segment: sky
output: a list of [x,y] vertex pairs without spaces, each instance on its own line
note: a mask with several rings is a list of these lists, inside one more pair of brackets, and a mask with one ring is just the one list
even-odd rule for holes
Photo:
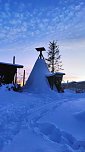
[[[16,58],[16,63],[24,65],[24,69],[26,69],[26,75],[28,76],[38,56],[38,52],[36,52],[35,48],[38,47],[43,46],[48,50],[49,41],[57,40],[58,45],[60,50],[61,58],[63,65],[63,70],[66,74],[65,78],[64,76],[64,81],[80,81],[85,80],[85,69],[84,71],[85,65],[85,0],[31,0],[0,0],[0,61],[3,62],[12,62],[12,59],[15,54]],[[45,53],[44,56],[47,57],[47,53]]]

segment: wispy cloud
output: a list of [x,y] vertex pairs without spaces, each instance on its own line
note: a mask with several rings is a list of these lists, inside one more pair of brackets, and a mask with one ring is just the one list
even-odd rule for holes
[[20,41],[23,42],[28,40],[29,42],[33,40],[33,41],[37,41],[44,38],[49,39],[55,39],[55,38],[60,40],[65,39],[76,39],[85,38],[85,17],[84,12],[85,14],[85,9],[84,2],[80,2],[80,3],[74,5],[74,3],[71,4],[67,6],[65,5],[62,7],[56,6],[58,7],[52,8],[47,8],[33,9],[31,12],[30,9],[29,10],[31,4],[28,4],[15,2],[13,5],[10,3],[4,3],[2,7],[4,8],[1,10],[0,11],[0,45],[4,44],[5,42],[6,46],[8,44],[16,43],[17,45]]

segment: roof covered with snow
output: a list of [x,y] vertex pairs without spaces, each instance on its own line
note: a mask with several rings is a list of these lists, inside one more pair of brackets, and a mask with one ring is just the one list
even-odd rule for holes
[[57,72],[55,73],[51,73],[47,75],[47,77],[54,76],[62,76],[66,74],[61,72]]
[[0,65],[9,66],[19,68],[23,68],[23,65],[21,65],[9,63],[0,62]]

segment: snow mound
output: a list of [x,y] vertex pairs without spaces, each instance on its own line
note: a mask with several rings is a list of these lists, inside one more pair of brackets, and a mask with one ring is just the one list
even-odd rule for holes
[[78,119],[82,121],[85,121],[85,111],[82,111],[74,113],[74,116]]
[[51,91],[48,81],[46,77],[46,75],[50,74],[50,73],[44,59],[37,59],[37,60],[29,77],[27,81],[25,86],[23,88],[24,91],[31,92],[39,93]]

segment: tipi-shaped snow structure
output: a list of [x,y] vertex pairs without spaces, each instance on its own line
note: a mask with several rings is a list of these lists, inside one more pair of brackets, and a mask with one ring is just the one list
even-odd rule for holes
[[[43,53],[41,52],[46,50],[42,47],[43,48],[36,48],[37,51],[40,51],[40,54],[35,64],[29,77],[24,87],[23,86],[23,91],[29,92],[42,93],[43,93],[53,90],[55,87],[57,92],[57,89],[55,85],[53,84],[53,87],[50,86],[52,86],[50,82],[50,81],[51,76],[52,78],[54,77],[54,74],[53,74],[49,71],[46,63],[45,62],[44,58],[42,54]],[[51,79],[52,81],[53,83],[53,80],[54,79]],[[59,73],[58,74],[59,76]]]

